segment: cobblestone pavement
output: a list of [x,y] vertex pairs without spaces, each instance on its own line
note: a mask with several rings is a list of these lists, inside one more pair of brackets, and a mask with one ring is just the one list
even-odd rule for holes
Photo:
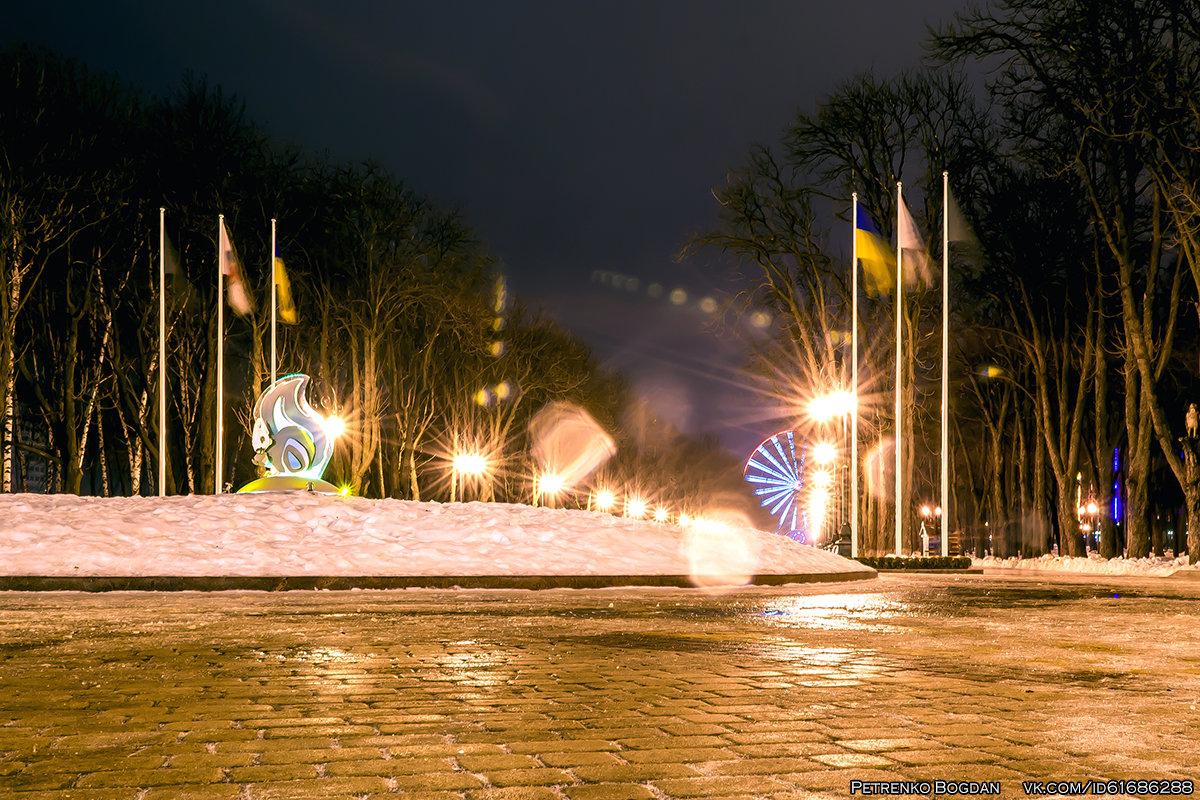
[[[1200,737],[1195,734],[1200,696],[1200,585],[1169,581],[1097,580],[1077,583],[981,576],[885,576],[863,583],[747,589],[717,597],[681,589],[232,593],[0,593],[0,797],[109,800],[341,798],[792,798],[857,796],[874,787],[928,795],[936,782],[999,781],[1000,797],[1023,797],[1065,779],[1200,780]],[[852,783],[901,780],[931,783],[927,788]],[[952,789],[986,795],[989,786],[948,786]]]

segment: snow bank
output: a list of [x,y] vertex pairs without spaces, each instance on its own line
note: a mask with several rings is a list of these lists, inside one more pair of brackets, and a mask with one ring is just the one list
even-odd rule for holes
[[1137,559],[1117,558],[1104,560],[1096,553],[1090,553],[1088,557],[1072,557],[1045,555],[1038,558],[1023,558],[1015,557],[1004,559],[989,557],[973,560],[974,567],[1046,571],[1090,574],[1153,577],[1167,576],[1181,570],[1197,571],[1197,567],[1189,567],[1187,555],[1174,558],[1152,557]]
[[714,529],[683,528],[590,512],[474,502],[450,504],[324,496],[305,493],[264,494],[154,498],[91,498],[22,494],[0,496],[0,575],[111,577],[150,576],[262,576],[693,575],[699,582],[744,582],[755,574],[798,574],[871,572],[857,562],[778,536],[735,525]]

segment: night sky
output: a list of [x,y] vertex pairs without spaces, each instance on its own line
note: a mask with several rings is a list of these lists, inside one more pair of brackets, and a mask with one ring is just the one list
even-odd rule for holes
[[716,204],[710,192],[756,143],[774,144],[797,110],[812,111],[821,97],[858,72],[891,75],[920,61],[927,24],[947,22],[971,0],[863,0],[859,2],[688,0],[625,2],[373,2],[293,0],[200,3],[37,0],[6,11],[0,45],[43,44],[158,95],[168,92],[189,69],[245,99],[249,117],[279,139],[343,160],[373,159],[444,207],[457,207],[495,255],[515,292],[584,338],[606,365],[627,374],[665,417],[687,432],[715,432],[727,447],[741,456],[789,421],[766,418],[737,374],[743,344],[734,330],[714,330],[700,301],[716,292],[733,289],[729,267],[712,254],[680,264],[673,257],[690,234],[716,224]]

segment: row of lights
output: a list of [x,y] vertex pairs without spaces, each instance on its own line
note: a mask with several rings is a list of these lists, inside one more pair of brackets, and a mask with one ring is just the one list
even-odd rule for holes
[[[693,527],[705,530],[718,530],[724,527],[722,523],[682,512],[673,519],[670,510],[663,506],[655,506],[652,511],[649,502],[635,494],[627,497],[622,506],[614,492],[608,489],[600,489],[590,495],[588,508],[606,513],[612,513],[621,508],[624,516],[634,519],[651,519],[656,522],[665,524],[674,521],[682,527]],[[534,477],[535,502],[551,501],[568,489],[565,480],[559,474],[548,472]],[[451,461],[452,470],[459,476],[480,477],[489,471],[488,459],[477,453],[459,453]],[[828,473],[818,473],[825,475],[827,484]],[[829,459],[833,452],[831,445]]]

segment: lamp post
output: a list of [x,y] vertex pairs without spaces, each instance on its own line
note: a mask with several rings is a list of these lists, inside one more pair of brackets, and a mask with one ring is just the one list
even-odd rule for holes
[[462,481],[462,495],[465,502],[466,490],[466,478],[478,478],[488,472],[488,462],[483,456],[477,453],[460,453],[455,456],[452,461],[451,488],[450,502],[456,502],[460,480],[460,476],[466,476]]
[[1099,519],[1100,507],[1096,500],[1094,486],[1089,484],[1088,498],[1086,504],[1081,501],[1077,510],[1079,515],[1080,529],[1083,535],[1085,546],[1085,554],[1092,542],[1093,537],[1098,537],[1099,529]]
[[615,502],[615,495],[611,490],[605,489],[601,489],[589,497],[589,510],[595,510],[607,513],[611,511]]
[[534,506],[542,505],[548,508],[553,508],[558,494],[564,490],[565,483],[562,477],[552,472],[546,472],[534,478]]
[[[811,418],[822,424],[840,417],[843,452],[846,436],[846,417],[855,412],[855,397],[853,393],[843,390],[837,390],[832,393],[814,398],[809,404],[808,410]],[[831,521],[839,528],[845,523],[847,503],[846,489],[843,477],[845,464],[832,469],[837,481],[837,506],[835,515],[821,515],[831,517]],[[851,487],[849,501],[851,513],[851,555],[857,555],[857,509],[856,484],[857,464],[851,463],[848,467],[851,477]],[[831,443],[821,442],[813,448],[813,459],[818,465],[832,464],[838,458],[838,448]],[[822,499],[829,497],[829,489],[825,488],[821,495]],[[820,507],[821,501],[814,504]]]

